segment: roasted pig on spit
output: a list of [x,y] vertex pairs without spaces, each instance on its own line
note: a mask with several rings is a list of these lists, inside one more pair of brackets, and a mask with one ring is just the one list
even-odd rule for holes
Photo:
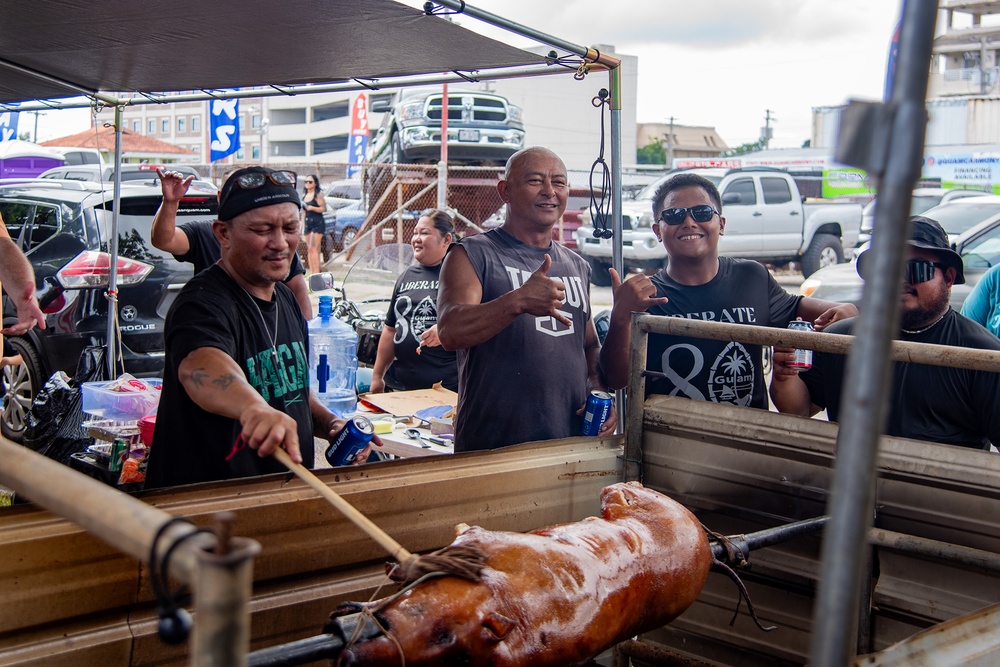
[[526,533],[497,532],[462,525],[453,545],[475,546],[487,555],[479,582],[448,576],[423,580],[395,595],[368,604],[346,603],[333,612],[333,618],[358,612],[371,613],[384,631],[381,637],[348,643],[335,662],[343,666],[450,665],[503,667],[577,665],[619,642],[670,622],[691,605],[701,591],[714,560],[708,538],[698,520],[680,504],[634,481],[606,486],[601,495],[601,516]]

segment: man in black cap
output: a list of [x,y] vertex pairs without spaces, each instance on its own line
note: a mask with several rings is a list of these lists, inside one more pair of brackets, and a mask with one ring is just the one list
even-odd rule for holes
[[[286,471],[270,454],[281,446],[293,459],[311,468],[314,462],[314,436],[331,439],[343,424],[309,392],[307,356],[307,327],[290,289],[284,283],[298,239],[300,202],[294,172],[252,167],[233,172],[220,191],[219,219],[212,226],[221,247],[221,259],[188,282],[167,314],[165,372],[146,478],[146,488],[224,479]],[[367,448],[356,460],[364,461],[368,454]]]
[[[1000,373],[896,362],[889,408],[888,435],[989,450],[991,443],[1000,443]],[[921,216],[911,218],[909,251],[900,294],[900,331],[898,340],[1000,351],[1000,341],[981,326],[949,308],[951,285],[964,283],[963,259],[949,246],[947,235],[937,221]],[[793,358],[793,351],[786,348],[775,348],[771,397],[779,411],[809,416],[825,407],[832,422],[839,419],[846,361],[843,355],[815,352],[812,370],[801,373],[785,364]],[[850,334],[855,320],[848,319],[826,327],[829,333]],[[858,257],[857,269],[862,278],[866,275],[871,256],[866,250]]]

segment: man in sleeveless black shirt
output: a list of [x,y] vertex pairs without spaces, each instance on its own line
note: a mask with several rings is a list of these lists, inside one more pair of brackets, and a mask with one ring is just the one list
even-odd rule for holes
[[[615,270],[611,270],[614,304],[609,328],[602,351],[602,364],[611,387],[624,387],[628,382],[631,313],[646,311],[655,315],[783,328],[798,317],[813,323],[817,331],[833,321],[858,314],[855,306],[790,295],[778,285],[765,266],[755,261],[719,256],[717,243],[726,230],[720,195],[713,182],[695,174],[681,173],[666,181],[655,193],[653,201],[654,227],[669,257],[667,267],[653,276],[635,275],[622,282]],[[647,393],[672,395],[768,410],[761,346],[731,341],[719,341],[696,337],[649,334],[646,368],[661,375],[646,382]]]
[[[225,479],[285,471],[284,466],[270,456],[278,447],[286,449],[291,458],[311,468],[314,461],[314,437],[332,439],[343,425],[309,390],[306,324],[290,290],[283,283],[298,240],[300,202],[293,173],[252,166],[233,173],[221,189],[219,219],[212,227],[221,244],[221,260],[188,281],[169,311],[166,322],[166,352],[164,380],[146,478],[147,488]],[[355,460],[362,463],[367,457],[368,449]]]
[[[566,168],[556,154],[542,147],[521,150],[510,158],[497,190],[508,208],[504,226],[466,238],[451,247],[441,269],[438,302],[438,335],[445,349],[458,351],[459,375],[455,449],[461,451],[488,449],[524,442],[579,435],[583,407],[591,390],[605,389],[599,368],[599,341],[591,316],[589,296],[589,266],[577,255],[552,241],[552,229],[562,218],[569,192]],[[600,434],[612,434],[618,419],[613,411]]]
[[[176,216],[180,200],[186,193],[194,176],[183,177],[179,172],[158,169],[157,173],[160,179],[163,200],[152,221],[150,241],[156,248],[172,254],[179,261],[193,263],[195,275],[216,263],[220,257],[220,245],[212,230],[213,220],[201,220],[183,223],[180,227],[176,227]],[[312,320],[312,310],[309,298],[309,290],[304,277],[305,271],[297,254],[293,252],[288,276],[283,281],[292,291],[305,319]]]
[[[886,434],[986,450],[1000,442],[1000,374],[994,372],[895,362]],[[921,216],[911,218],[909,251],[900,298],[900,340],[992,350],[1000,350],[1000,341],[982,326],[951,309],[949,299],[952,284],[964,284],[964,268],[961,256],[951,249],[946,232],[935,220]],[[780,411],[809,417],[825,407],[832,422],[839,420],[846,362],[844,355],[815,352],[811,371],[800,373],[786,365],[793,355],[793,350],[775,348],[771,398]],[[849,319],[828,328],[829,333],[851,334],[855,320]],[[871,254],[867,250],[858,257],[857,270],[863,277]]]

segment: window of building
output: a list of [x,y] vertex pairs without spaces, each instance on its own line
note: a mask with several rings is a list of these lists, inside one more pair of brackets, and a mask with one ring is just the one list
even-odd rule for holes
[[253,114],[251,118],[251,128],[257,129],[261,127],[261,116],[258,114]]
[[348,145],[349,136],[346,134],[331,136],[313,140],[313,154],[319,154],[346,150]]
[[148,133],[151,134],[155,134],[156,130],[156,124],[155,120],[151,119],[148,122]]
[[789,185],[784,179],[769,177],[761,178],[761,184],[763,193],[763,197],[765,204],[780,204],[792,201],[792,196]]
[[192,132],[200,132],[200,116],[191,116],[191,122],[190,126]]
[[169,119],[162,119],[161,124],[161,130],[163,134],[169,134],[170,130],[170,123]]
[[241,160],[245,159],[245,149],[241,147],[237,150],[236,154],[237,160]]
[[251,159],[255,161],[260,160],[260,149],[259,145],[251,145]]
[[726,205],[756,205],[756,195],[752,179],[748,178],[744,178],[733,181],[726,189],[724,196],[735,193],[740,195],[739,202],[731,202]]
[[185,117],[177,117],[177,133],[186,133],[186,129],[187,121]]
[[245,114],[240,114],[239,117],[239,126],[240,130],[244,130],[245,128],[245,124],[246,118]]
[[133,124],[132,125],[133,131],[138,133],[141,132],[141,121],[139,120],[133,120]]
[[313,122],[319,122],[325,120],[349,116],[351,102],[346,100],[330,104],[314,107],[312,111]]

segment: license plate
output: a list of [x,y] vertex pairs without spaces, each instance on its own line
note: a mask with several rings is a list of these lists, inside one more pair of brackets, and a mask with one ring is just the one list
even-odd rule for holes
[[475,129],[460,129],[458,133],[458,137],[459,141],[474,142],[480,141],[480,131]]

